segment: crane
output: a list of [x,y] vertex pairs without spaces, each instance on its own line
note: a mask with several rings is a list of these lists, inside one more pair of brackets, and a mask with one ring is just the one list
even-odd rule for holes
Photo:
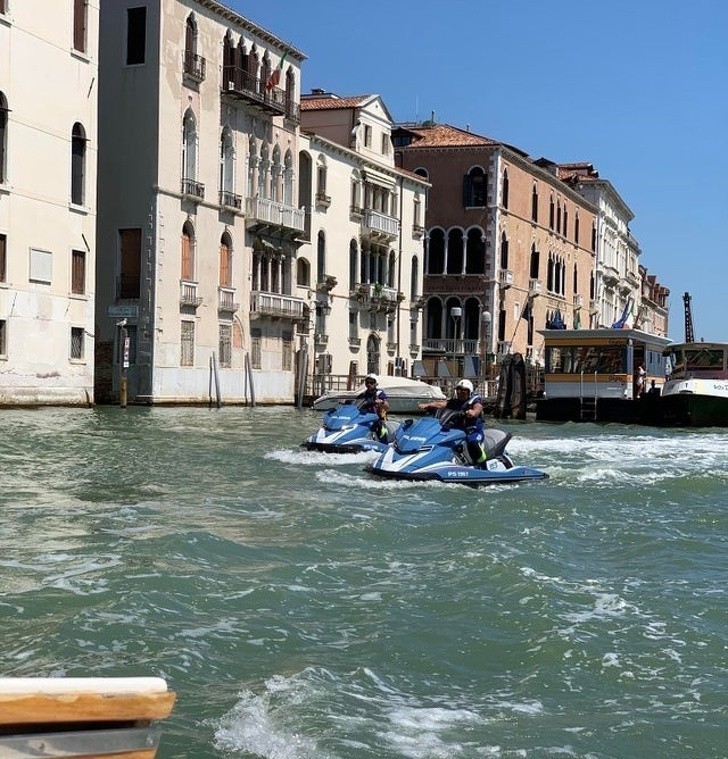
[[691,295],[686,291],[683,296],[685,315],[685,342],[691,343],[694,342],[694,335],[691,305]]

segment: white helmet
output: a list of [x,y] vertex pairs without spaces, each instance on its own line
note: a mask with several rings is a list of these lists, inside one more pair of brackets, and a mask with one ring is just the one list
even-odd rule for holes
[[455,390],[462,389],[467,389],[472,394],[474,387],[471,381],[467,379],[461,379],[455,386]]
[[367,374],[364,380],[365,384],[367,380],[371,380],[376,384],[378,384],[378,376],[375,374],[369,373],[371,374]]

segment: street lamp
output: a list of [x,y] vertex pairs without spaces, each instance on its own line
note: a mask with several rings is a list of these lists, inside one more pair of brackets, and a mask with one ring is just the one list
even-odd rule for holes
[[450,309],[450,315],[453,320],[454,326],[454,355],[458,353],[459,331],[459,321],[462,315],[462,308],[456,306]]
[[488,353],[488,347],[492,317],[490,311],[484,310],[481,314],[481,376],[483,376],[485,381],[485,395],[488,396],[488,367],[487,363]]

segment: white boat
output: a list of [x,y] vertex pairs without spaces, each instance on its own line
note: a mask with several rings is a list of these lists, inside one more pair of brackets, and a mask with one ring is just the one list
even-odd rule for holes
[[[445,395],[439,387],[405,377],[384,375],[379,377],[378,387],[386,393],[390,407],[390,413],[397,414],[419,413],[418,404],[432,401],[446,399]],[[350,391],[332,390],[315,399],[312,405],[313,410],[325,411],[333,408],[349,400],[353,400],[366,389],[364,384]]]
[[668,377],[663,387],[660,400],[662,423],[669,426],[708,427],[717,426],[728,427],[728,343],[712,342],[686,342],[669,345],[664,351],[669,371]]
[[162,731],[155,721],[169,717],[175,700],[174,692],[168,690],[164,679],[155,677],[32,678],[0,677],[0,759],[29,759],[33,757],[85,757],[124,759],[154,759]]

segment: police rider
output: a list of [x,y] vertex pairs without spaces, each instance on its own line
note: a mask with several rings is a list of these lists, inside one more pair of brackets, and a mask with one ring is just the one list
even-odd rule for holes
[[474,392],[474,387],[471,381],[467,379],[461,379],[455,386],[455,393],[453,397],[447,400],[433,401],[419,404],[419,410],[438,409],[442,408],[459,412],[458,416],[453,420],[453,428],[462,429],[466,434],[466,445],[471,459],[476,466],[486,466],[486,452],[484,444],[484,427],[481,415],[484,409],[481,397]]
[[374,374],[368,374],[365,378],[365,390],[356,397],[363,402],[360,407],[360,411],[364,413],[376,413],[379,417],[372,427],[372,431],[376,439],[386,442],[387,434],[387,429],[384,423],[387,417],[387,413],[389,406],[387,395],[384,391],[378,388],[378,377]]

